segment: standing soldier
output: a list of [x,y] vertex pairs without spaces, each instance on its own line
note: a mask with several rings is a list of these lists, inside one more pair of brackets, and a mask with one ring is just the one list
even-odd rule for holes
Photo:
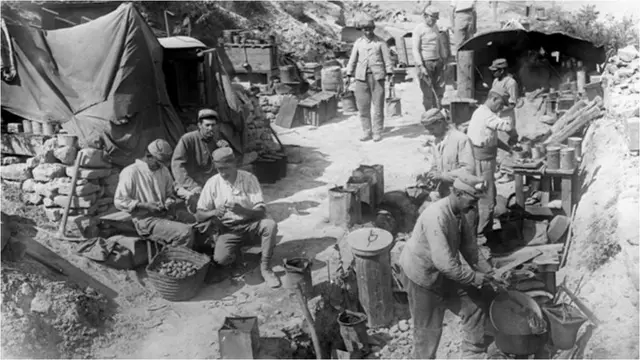
[[451,19],[452,26],[454,30],[453,43],[457,53],[457,48],[473,36],[477,30],[476,25],[476,8],[475,10],[476,0],[453,0],[451,3],[452,10]]
[[443,94],[444,84],[443,72],[444,68],[444,56],[446,55],[441,53],[440,42],[440,35],[437,23],[439,16],[439,12],[434,6],[427,6],[424,11],[424,23],[419,24],[413,31],[412,39],[414,60],[417,66],[418,76],[423,97],[423,104],[425,111],[434,108],[439,107],[439,102]]
[[488,68],[491,70],[494,79],[492,84],[492,88],[500,87],[505,89],[509,95],[509,100],[508,104],[504,104],[504,109],[500,112],[500,117],[505,118],[510,118],[515,124],[515,108],[518,98],[518,84],[511,74],[507,71],[508,67],[508,63],[506,59],[500,58],[493,61],[492,65]]
[[493,229],[493,216],[496,200],[496,193],[495,178],[497,151],[499,147],[507,152],[511,151],[508,145],[498,139],[498,131],[502,131],[513,135],[514,127],[512,119],[502,118],[498,116],[503,107],[509,100],[509,94],[504,88],[495,87],[490,90],[486,101],[475,110],[470,120],[467,133],[472,145],[476,166],[476,174],[483,177],[487,186],[487,194],[478,203],[479,221],[477,230],[479,235]]
[[[347,67],[347,81],[350,82],[351,77],[355,76],[356,84],[355,93],[357,106],[359,110],[363,132],[360,141],[367,141],[373,138],[375,142],[380,141],[384,123],[385,77],[387,81],[392,81],[393,67],[390,55],[390,51],[385,41],[374,34],[375,24],[373,18],[367,16],[359,25],[364,35],[355,42]],[[373,106],[373,114],[370,113]]]

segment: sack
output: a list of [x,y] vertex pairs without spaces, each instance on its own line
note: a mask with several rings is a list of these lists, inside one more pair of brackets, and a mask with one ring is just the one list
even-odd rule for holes
[[121,270],[134,269],[134,260],[131,251],[117,242],[108,240],[100,237],[96,237],[88,240],[77,250],[78,254],[107,266]]

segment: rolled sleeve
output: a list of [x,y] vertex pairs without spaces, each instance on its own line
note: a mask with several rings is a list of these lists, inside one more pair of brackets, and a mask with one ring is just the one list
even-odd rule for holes
[[216,197],[215,188],[215,184],[212,178],[206,183],[198,200],[197,207],[198,210],[209,211],[215,209],[215,195]]
[[247,194],[252,204],[254,209],[261,207],[265,207],[265,204],[261,187],[257,179],[253,174],[249,174],[247,181]]
[[500,118],[497,114],[492,114],[486,121],[485,126],[490,129],[494,130],[499,131],[509,132],[513,130],[513,126],[510,118]]
[[423,231],[423,235],[427,239],[431,252],[431,258],[435,267],[448,278],[459,283],[466,285],[474,284],[476,280],[476,274],[472,271],[462,266],[458,257],[458,251],[453,251],[447,240],[445,230],[447,227],[445,215],[439,215],[434,221],[426,223]]
[[118,183],[114,197],[114,205],[118,210],[123,211],[130,213],[134,211],[139,202],[139,201],[134,198],[135,194],[135,186],[131,172],[127,168],[120,173]]

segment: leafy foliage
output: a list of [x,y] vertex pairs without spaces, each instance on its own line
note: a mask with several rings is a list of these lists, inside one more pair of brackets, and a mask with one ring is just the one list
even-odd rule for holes
[[535,23],[532,27],[534,30],[538,30],[550,32],[563,32],[573,36],[593,42],[596,46],[605,46],[609,55],[621,48],[631,43],[637,44],[640,39],[635,27],[637,20],[632,17],[626,17],[621,20],[617,19],[612,16],[608,16],[603,20],[599,20],[600,14],[596,9],[595,5],[585,5],[577,13],[573,13],[563,10],[559,7],[555,7],[548,10],[549,21]]

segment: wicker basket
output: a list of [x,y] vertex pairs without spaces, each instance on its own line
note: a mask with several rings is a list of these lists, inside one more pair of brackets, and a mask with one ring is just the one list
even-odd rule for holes
[[[183,247],[166,247],[156,255],[146,269],[149,278],[154,287],[163,298],[170,301],[183,301],[188,300],[195,296],[204,282],[210,262],[210,258],[205,255]],[[158,269],[162,263],[173,260],[180,261],[186,261],[191,263],[196,266],[196,274],[180,279],[159,273],[156,269]]]

